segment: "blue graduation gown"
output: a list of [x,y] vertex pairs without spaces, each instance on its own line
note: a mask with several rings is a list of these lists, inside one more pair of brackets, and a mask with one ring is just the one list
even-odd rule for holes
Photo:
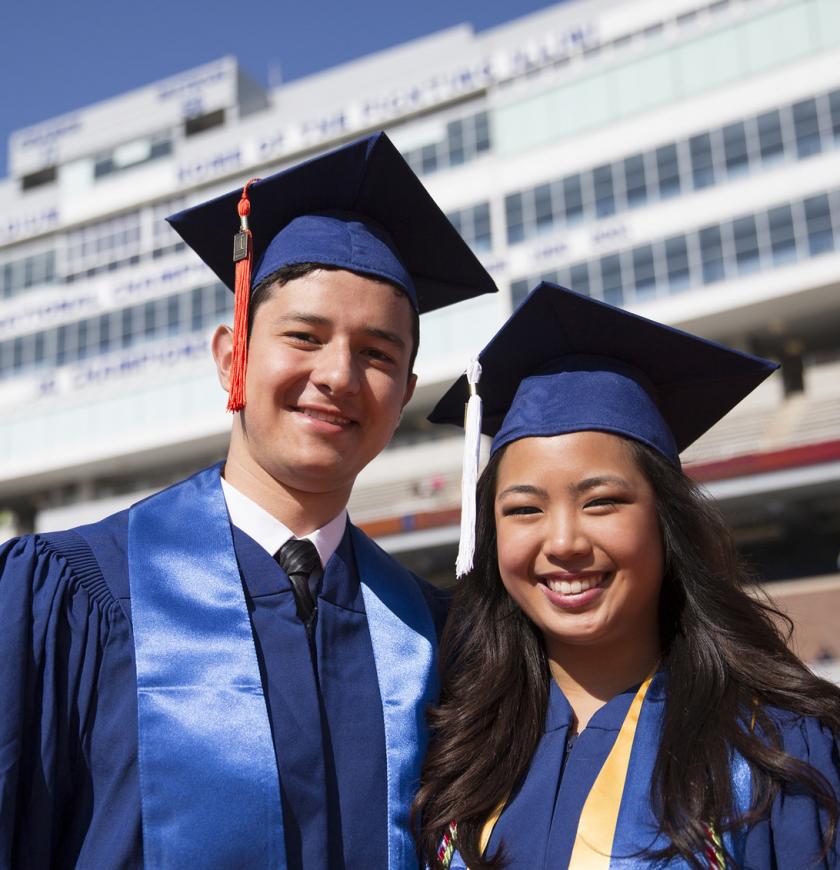
[[[138,867],[143,865],[136,672],[127,553],[128,511],[71,532],[21,538],[0,548],[0,861],[0,868]],[[288,578],[269,555],[242,531],[233,528],[233,542],[252,630],[279,773],[287,868],[388,867],[386,747],[382,701],[353,541],[360,532],[349,527],[324,572],[312,648],[297,614]],[[446,602],[434,588],[415,578],[438,628],[443,620]]]
[[[579,819],[589,793],[611,750],[635,695],[637,686],[616,696],[594,715],[585,729],[569,744],[572,709],[558,686],[552,680],[545,729],[527,773],[510,798],[492,832],[485,854],[492,855],[503,842],[510,870],[568,868]],[[761,870],[813,867],[822,868],[837,867],[840,857],[837,848],[821,863],[808,864],[820,851],[825,820],[811,796],[787,790],[777,797],[769,817],[745,832],[733,845],[740,867]],[[657,840],[656,823],[649,801],[650,776],[657,747],[657,734],[665,700],[666,678],[661,672],[654,678],[643,705],[638,735],[634,742],[618,816],[610,868],[626,870],[649,867],[651,862],[633,853],[652,845],[659,849],[663,841]],[[782,733],[786,751],[818,768],[829,780],[840,796],[840,759],[837,739],[815,720],[772,711]],[[679,858],[666,864],[670,869],[688,866]],[[464,866],[458,854],[452,861],[453,870]]]

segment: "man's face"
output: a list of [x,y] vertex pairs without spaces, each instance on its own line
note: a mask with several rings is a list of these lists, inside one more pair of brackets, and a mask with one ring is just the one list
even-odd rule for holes
[[[250,338],[246,382],[246,406],[234,426],[229,459],[242,464],[256,474],[266,473],[283,486],[310,493],[322,493],[351,488],[357,474],[386,446],[413,391],[416,377],[408,372],[412,341],[412,312],[408,299],[388,284],[342,270],[317,270],[275,289],[256,312]],[[227,378],[217,353],[223,385]]]

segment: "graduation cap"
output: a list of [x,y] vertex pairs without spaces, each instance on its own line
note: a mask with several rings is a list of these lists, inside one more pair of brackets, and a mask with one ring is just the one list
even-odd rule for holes
[[479,432],[493,437],[491,452],[524,437],[545,437],[586,430],[609,432],[644,443],[680,468],[679,453],[710,428],[779,366],[777,365],[545,282],[534,289],[431,412],[430,422],[463,424],[465,398],[469,395],[462,514],[462,544],[457,571],[459,576],[472,566],[469,522],[474,522],[475,496],[469,485],[477,469]]
[[242,188],[169,217],[169,224],[236,295],[234,318],[234,356],[228,409],[239,410],[244,406],[244,382],[247,351],[247,315],[250,292],[283,267],[307,262],[344,269],[390,282],[403,290],[419,314],[485,293],[498,291],[493,280],[385,134],[379,133],[351,143],[261,180],[252,180]]

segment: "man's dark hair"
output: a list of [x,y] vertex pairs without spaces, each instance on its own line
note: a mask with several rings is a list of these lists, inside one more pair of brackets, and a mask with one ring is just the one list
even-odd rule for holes
[[[249,305],[248,328],[248,338],[250,339],[253,323],[256,312],[263,303],[270,299],[274,290],[292,281],[319,270],[325,270],[338,271],[338,267],[313,263],[302,263],[286,266],[268,276],[253,290]],[[411,338],[412,344],[408,370],[409,375],[413,372],[419,345],[419,316],[414,306],[409,300],[411,311]],[[404,291],[391,284],[395,293],[407,297]],[[375,277],[371,280],[380,280]]]

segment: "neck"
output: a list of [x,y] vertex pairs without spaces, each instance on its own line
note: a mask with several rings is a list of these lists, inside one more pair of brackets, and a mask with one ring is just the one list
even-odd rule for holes
[[601,645],[596,646],[548,643],[549,666],[552,676],[565,695],[575,715],[577,730],[583,730],[594,713],[615,696],[632,686],[642,682],[655,667],[660,655],[658,632],[653,631],[648,638],[637,635],[631,640],[625,639],[606,648]]
[[352,487],[348,486],[326,492],[309,492],[291,487],[276,479],[261,468],[255,468],[229,453],[224,468],[225,480],[281,522],[298,537],[308,534],[320,528],[334,518],[346,507]]

